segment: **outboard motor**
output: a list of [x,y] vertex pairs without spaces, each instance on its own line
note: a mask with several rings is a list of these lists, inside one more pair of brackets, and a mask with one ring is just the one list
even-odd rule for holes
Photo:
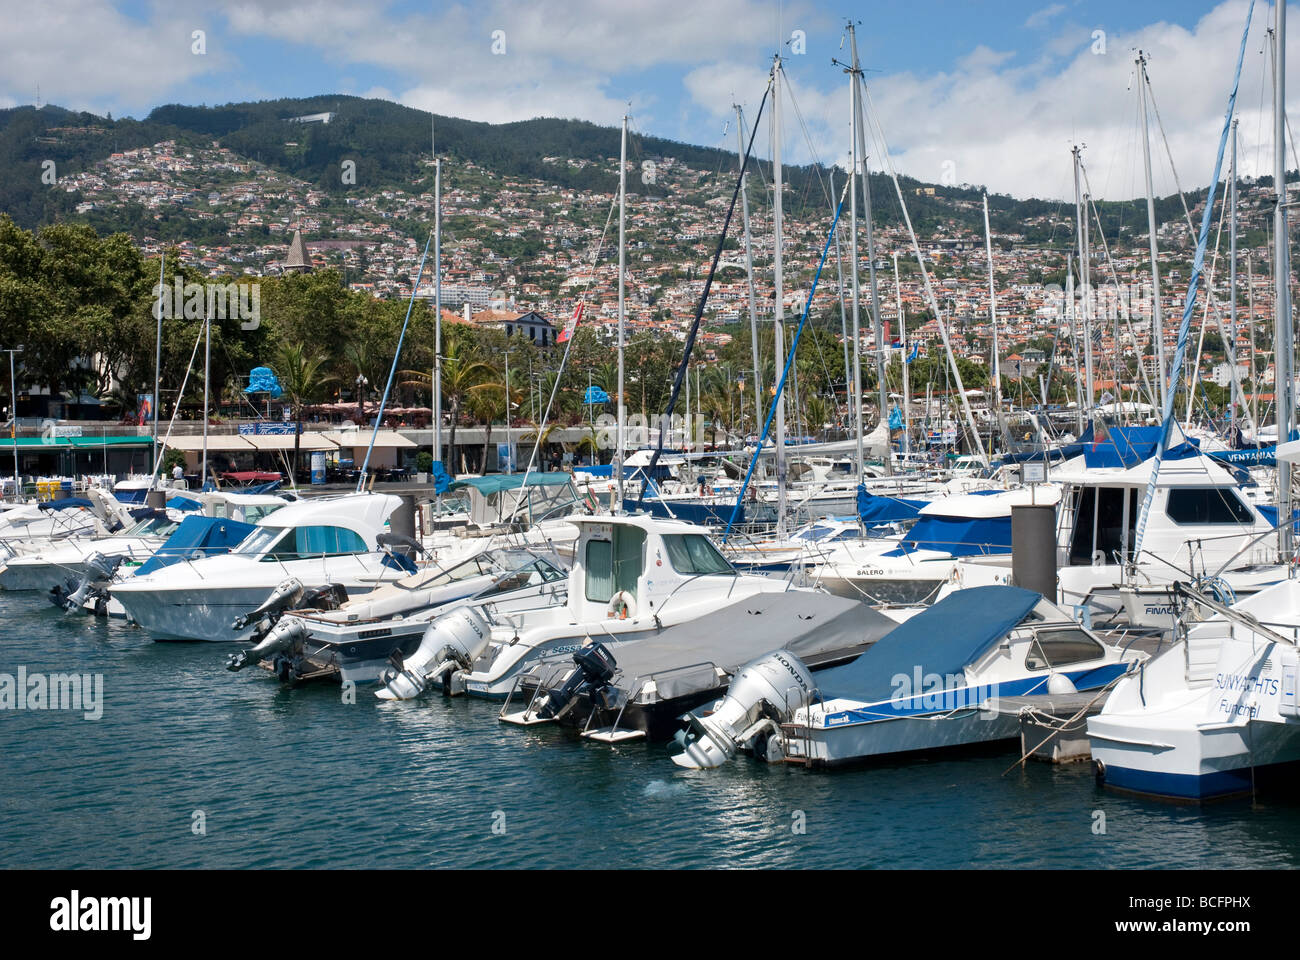
[[52,588],[49,596],[52,603],[68,612],[74,612],[92,604],[96,615],[103,615],[107,599],[107,587],[125,557],[120,555],[108,557],[96,552],[91,554],[83,561],[85,572],[80,578],[68,578],[66,592],[59,584]]
[[570,707],[578,695],[587,695],[595,700],[615,675],[618,667],[615,659],[605,646],[598,642],[590,640],[572,654],[576,667],[559,689],[547,693],[543,702],[534,709],[534,715],[540,719],[559,719]]
[[[288,607],[278,606],[260,620],[252,638],[254,646],[229,656],[226,665],[227,669],[236,672],[263,659],[272,659],[293,653],[300,655],[302,644],[311,635],[307,623],[299,617],[283,615]],[[346,588],[341,584],[331,584],[299,591],[292,609],[317,611],[337,609],[348,600]],[[276,671],[282,680],[292,679],[291,671]],[[259,611],[272,602],[268,600]],[[298,656],[291,657],[296,663]]]
[[[288,578],[276,587],[270,596],[256,609],[235,619],[232,623],[232,630],[240,630],[269,616],[298,606],[303,595],[304,587],[298,578]],[[266,629],[271,625],[267,624]]]
[[475,660],[486,650],[491,636],[491,626],[478,608],[462,605],[438,617],[429,624],[416,651],[404,661],[400,668],[387,668],[379,679],[382,685],[375,695],[384,700],[412,699],[423,692],[432,678],[446,674],[457,668],[469,670]]
[[237,672],[247,666],[286,652],[296,643],[301,642],[308,634],[307,624],[300,618],[293,616],[284,616],[277,621],[255,646],[246,649],[230,655],[227,659],[226,668],[233,672]]
[[[789,651],[779,650],[744,665],[732,681],[724,698],[707,710],[703,708],[684,715],[689,727],[677,735],[685,750],[671,758],[678,766],[694,769],[718,767],[740,750],[769,744],[771,734],[779,734],[778,724],[789,720],[795,710],[809,701],[815,685],[806,666]],[[763,750],[764,759],[777,759],[769,750]]]

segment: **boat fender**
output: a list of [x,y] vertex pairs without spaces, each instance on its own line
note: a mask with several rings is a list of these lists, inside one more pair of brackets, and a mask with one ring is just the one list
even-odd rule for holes
[[636,601],[630,592],[623,590],[614,594],[607,606],[607,618],[614,617],[621,620],[625,620],[634,615]]
[[1073,694],[1078,692],[1077,688],[1068,675],[1060,673],[1053,673],[1049,675],[1047,686],[1048,693],[1054,695],[1062,695]]

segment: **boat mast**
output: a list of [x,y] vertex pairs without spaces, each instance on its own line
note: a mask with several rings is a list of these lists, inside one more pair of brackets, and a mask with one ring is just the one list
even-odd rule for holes
[[858,483],[862,484],[865,478],[862,400],[860,320],[860,293],[857,221],[858,148],[858,114],[857,104],[858,88],[853,66],[844,71],[850,75],[850,167],[849,174],[850,234],[852,337],[853,350],[852,357],[853,370],[852,405],[856,458],[858,466]]
[[[741,198],[748,294],[748,304],[751,332],[751,348],[753,363],[753,378],[755,402],[755,420],[757,429],[763,416],[762,389],[760,371],[756,300],[749,210],[747,192],[747,170],[742,175]],[[742,107],[738,104],[734,104],[737,121],[738,162],[743,168],[745,151],[744,134],[745,130]]]
[[[433,452],[435,462],[441,462],[443,457],[441,411],[442,350],[441,331],[441,275],[441,162],[436,153],[436,132],[430,144],[434,155],[435,183],[434,279],[435,295],[435,323],[434,366],[431,379],[432,393]],[[439,493],[437,500],[440,506],[441,497]]]
[[1087,402],[1087,414],[1090,419],[1095,406],[1095,389],[1091,327],[1089,311],[1090,290],[1090,272],[1088,260],[1088,226],[1085,203],[1080,184],[1081,148],[1077,145],[1072,148],[1076,207],[1077,239],[1080,263],[1080,279],[1082,286],[1082,324],[1084,342],[1085,386],[1084,396]]
[[[784,311],[783,244],[783,178],[781,144],[781,88],[782,66],[781,56],[776,54],[773,65],[773,189],[774,195],[773,218],[774,242],[774,354],[778,359],[784,357],[783,315]],[[775,454],[778,492],[777,515],[777,537],[784,537],[786,527],[787,492],[786,488],[787,472],[785,442],[785,413],[784,390],[775,399],[777,404],[775,424]]]
[[904,433],[901,449],[905,456],[910,453],[910,392],[909,369],[904,308],[901,299],[901,287],[899,279],[898,252],[894,250],[893,257],[896,301],[896,309],[899,326],[900,353],[903,402]]
[[[1232,122],[1231,139],[1229,202],[1230,206],[1229,308],[1229,343],[1224,356],[1233,363],[1231,383],[1238,387],[1238,395],[1228,397],[1229,438],[1235,437],[1236,408],[1238,399],[1242,399],[1236,371],[1237,301],[1237,127],[1238,121],[1235,117]],[[1243,413],[1247,412],[1243,403]]]
[[1165,362],[1158,257],[1157,230],[1152,178],[1149,129],[1147,114],[1145,55],[1140,49],[1135,60],[1139,90],[1140,116],[1142,135],[1152,283],[1152,302],[1151,341],[1157,360],[1157,369],[1159,381],[1159,398],[1162,410],[1165,404],[1168,387]]
[[[205,352],[204,385],[203,421],[202,432],[202,458],[200,478],[200,490],[207,481],[208,446],[210,364],[210,342],[211,316],[205,312]],[[297,463],[293,468],[295,475]]]
[[[1275,347],[1275,388],[1277,399],[1277,443],[1289,441],[1294,412],[1293,379],[1293,342],[1289,284],[1290,270],[1286,200],[1286,160],[1285,53],[1286,3],[1279,0],[1275,3],[1274,62],[1274,186],[1276,197],[1274,216]],[[1282,520],[1278,528],[1280,557],[1285,563],[1292,553],[1292,499],[1290,463],[1279,457],[1277,461],[1279,516]]]
[[[159,456],[158,443],[160,375],[161,361],[161,342],[163,313],[162,306],[162,297],[164,292],[165,274],[165,248],[161,252],[160,265],[159,298],[156,332],[155,377],[153,399],[152,448],[155,465]],[[158,470],[153,470],[154,477],[158,476]]]
[[[840,232],[837,224],[835,232],[836,265],[837,273],[837,298],[841,315],[842,340],[844,359],[846,413],[851,412],[849,406],[852,390],[851,376],[852,366],[850,355],[850,338],[844,294],[844,276]],[[834,166],[829,171],[830,186],[832,199],[838,195],[835,189]]]
[[624,393],[625,367],[624,363],[625,341],[625,232],[626,160],[628,117],[625,113],[622,121],[619,174],[619,249],[618,272],[618,388],[615,469],[618,504],[621,513],[624,496],[624,477],[623,466],[626,426],[626,409]]
[[992,329],[992,359],[991,370],[993,382],[994,416],[1000,428],[1002,423],[1002,414],[1001,407],[1002,397],[1000,379],[1000,355],[993,256],[989,215],[988,195],[986,191],[983,198],[984,220],[986,239],[986,253],[988,264],[990,308],[990,318]]
[[[879,306],[879,296],[876,266],[876,255],[870,189],[866,160],[864,121],[860,82],[863,75],[860,64],[856,42],[856,32],[851,22],[848,27],[853,65],[852,71],[855,137],[857,146],[857,175],[861,177],[864,215],[867,238],[868,269],[871,299],[870,303],[873,331],[876,348],[876,365],[879,400],[879,423],[888,423],[888,394],[885,373],[885,346]],[[892,474],[892,459],[887,448],[884,460],[886,472]]]

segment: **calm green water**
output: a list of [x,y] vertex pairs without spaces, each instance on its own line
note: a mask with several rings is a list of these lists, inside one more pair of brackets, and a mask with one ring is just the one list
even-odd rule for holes
[[[104,716],[91,722],[79,713],[0,711],[0,867],[914,867],[1292,867],[1300,858],[1300,803],[1290,796],[1188,809],[1099,791],[1086,764],[1056,769],[1039,763],[1003,776],[1016,752],[822,774],[742,760],[710,772],[678,771],[661,745],[602,747],[557,730],[526,731],[498,723],[494,704],[463,699],[386,704],[361,689],[355,705],[342,703],[338,685],[285,690],[260,669],[230,675],[222,666],[227,649],[215,644],[157,644],[133,627],[64,616],[35,594],[0,594],[0,672],[95,672],[104,676]],[[1106,834],[1092,833],[1097,810],[1105,814]],[[193,832],[199,810],[206,832]]]

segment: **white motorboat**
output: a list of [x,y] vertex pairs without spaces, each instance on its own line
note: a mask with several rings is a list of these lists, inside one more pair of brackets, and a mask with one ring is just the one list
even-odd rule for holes
[[717,766],[742,749],[770,760],[784,759],[824,766],[994,742],[1019,737],[1018,717],[997,710],[998,698],[1100,690],[1130,671],[1141,654],[1128,654],[1103,643],[1040,594],[1012,586],[985,586],[957,592],[901,624],[854,661],[812,677],[797,657],[783,650],[751,663],[738,676],[725,698],[690,714],[683,752],[673,757],[677,765],[696,768]]
[[415,571],[414,565],[401,554],[382,548],[379,541],[389,515],[400,505],[400,497],[382,494],[356,494],[315,498],[285,506],[258,522],[256,531],[228,554],[175,563],[155,572],[128,578],[110,587],[111,597],[122,605],[128,616],[158,639],[185,639],[238,642],[248,640],[258,623],[245,619],[270,601],[291,604],[303,590],[328,586],[341,587],[349,597],[362,595]]
[[1300,672],[1300,582],[1289,578],[1227,607],[1198,596],[1195,607],[1217,606],[1215,616],[1188,629],[1185,636],[1144,664],[1137,674],[1118,683],[1099,715],[1088,719],[1088,732],[1099,779],[1109,787],[1176,800],[1205,800],[1253,792],[1258,782],[1300,761],[1300,702],[1296,683]]
[[1048,484],[1034,488],[952,495],[920,507],[917,521],[904,533],[895,537],[837,543],[828,550],[822,563],[810,574],[812,581],[839,595],[866,600],[870,603],[910,606],[933,602],[962,558],[1011,553],[1011,507],[1026,504],[1054,504],[1059,496],[1059,488]]
[[384,699],[406,699],[418,695],[430,686],[447,686],[450,691],[500,699],[510,695],[519,677],[541,658],[572,654],[592,637],[616,652],[625,641],[643,639],[755,595],[796,589],[784,581],[759,575],[739,574],[712,543],[704,527],[642,514],[596,518],[573,517],[580,531],[574,564],[567,577],[567,599],[532,610],[513,613],[494,609],[490,603],[465,603],[431,622],[420,647],[377,694]]
[[430,622],[453,606],[467,602],[490,605],[495,615],[564,602],[567,565],[555,555],[546,556],[529,550],[486,548],[466,559],[445,566],[431,566],[378,589],[361,598],[348,600],[336,606],[289,610],[254,636],[255,646],[228,657],[227,668],[234,671],[261,661],[284,683],[324,677],[353,683],[373,681],[394,662],[415,652]]

